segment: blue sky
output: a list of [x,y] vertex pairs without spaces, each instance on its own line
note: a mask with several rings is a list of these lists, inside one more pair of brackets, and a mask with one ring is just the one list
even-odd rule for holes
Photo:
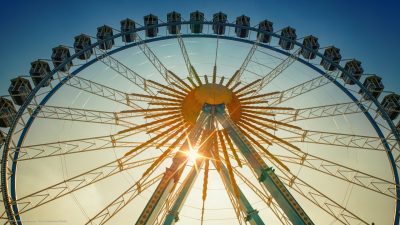
[[397,69],[397,53],[400,49],[398,42],[400,19],[396,15],[399,8],[397,1],[307,1],[303,0],[294,2],[285,0],[259,1],[154,1],[99,1],[56,1],[41,0],[35,1],[3,0],[0,9],[0,25],[3,31],[0,40],[2,44],[0,55],[2,60],[0,70],[2,95],[4,95],[10,79],[20,74],[28,74],[30,62],[38,58],[50,58],[51,48],[59,44],[72,44],[73,37],[80,33],[87,33],[94,34],[97,26],[107,24],[117,27],[120,20],[129,17],[142,23],[142,16],[150,12],[158,15],[160,19],[165,19],[167,12],[174,10],[181,12],[184,18],[188,18],[189,11],[198,10],[205,12],[206,17],[210,18],[213,13],[220,10],[228,13],[228,20],[233,20],[237,16],[243,14],[250,15],[253,26],[264,18],[273,21],[276,30],[288,25],[295,27],[300,35],[312,34],[318,37],[322,46],[335,45],[341,49],[343,58],[356,58],[362,61],[366,73],[376,73],[381,75],[388,90],[399,92],[400,88],[397,84],[400,80]]

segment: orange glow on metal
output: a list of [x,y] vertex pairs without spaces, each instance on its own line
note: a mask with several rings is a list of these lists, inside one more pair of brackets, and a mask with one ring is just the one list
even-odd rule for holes
[[277,130],[276,128],[268,124],[255,120],[243,115],[243,119],[240,120],[240,122],[244,122],[242,121],[249,122],[254,123],[254,124],[262,126],[273,130]]
[[225,161],[227,167],[230,180],[231,183],[233,187],[234,193],[237,199],[241,198],[240,197],[240,195],[236,180],[235,180],[233,171],[228,154],[223,136],[221,131],[216,132],[218,133],[219,140],[222,148]]
[[[244,132],[244,130],[240,127],[243,127],[243,124],[240,124],[238,128],[241,130],[246,137],[260,149],[265,153],[273,160],[276,162],[285,169],[285,170],[290,171],[288,167],[281,161],[277,158],[271,153],[262,145],[258,142],[252,137],[248,133]],[[252,129],[248,130],[251,131],[251,130]]]
[[242,164],[237,153],[236,149],[235,149],[233,144],[226,130],[223,130],[222,132],[228,144],[230,149],[232,152],[234,157],[237,162],[239,167],[242,167]]

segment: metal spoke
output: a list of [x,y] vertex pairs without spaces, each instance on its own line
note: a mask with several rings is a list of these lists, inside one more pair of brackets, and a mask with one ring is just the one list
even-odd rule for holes
[[[72,154],[82,153],[100,150],[104,150],[118,148],[130,148],[141,145],[140,144],[144,143],[139,141],[127,141],[122,139],[131,136],[138,133],[145,132],[147,128],[143,127],[143,128],[136,130],[133,132],[122,134],[116,134],[92,137],[79,139],[69,140],[63,140],[55,142],[44,143],[31,145],[22,146],[19,150],[20,151],[18,161],[22,161],[39,159],[58,156]],[[16,147],[10,147],[10,155],[13,155],[16,150]]]
[[124,92],[115,89],[89,80],[81,77],[74,76],[68,80],[66,84],[73,87],[86,92],[102,97],[106,99],[126,105],[132,108],[139,109],[143,109],[135,103],[135,99],[130,98],[128,94]]
[[293,64],[298,58],[300,54],[301,50],[301,48],[299,48],[284,60],[278,65],[274,68],[267,74],[263,76],[260,82],[258,88],[257,86],[256,92],[253,93],[253,95],[256,94],[266,86],[274,79],[280,75],[285,70]]
[[386,180],[362,171],[346,166],[340,164],[308,153],[304,153],[303,155],[299,155],[299,157],[295,157],[277,156],[280,160],[285,162],[304,166],[311,169],[342,180],[356,185],[358,186],[375,192],[392,198],[397,199],[396,194],[396,188],[398,188],[394,182]]
[[[190,89],[190,86],[188,85],[180,79],[174,74],[165,67],[155,54],[148,46],[142,38],[138,35],[137,36],[136,40],[138,44],[138,46],[148,59],[154,66],[157,70],[163,77],[167,83],[171,84],[175,83],[179,83],[185,86]],[[186,85],[182,84],[185,83]]]
[[[372,106],[372,101],[359,101],[357,102],[351,102],[334,104],[318,106],[314,107],[302,108],[291,111],[283,111],[279,112],[279,111],[272,110],[272,113],[281,114],[286,114],[291,115],[279,121],[284,122],[290,122],[302,120],[312,119],[342,115],[352,114],[364,112],[369,110]],[[364,105],[365,111],[360,109],[359,105]]]
[[121,171],[131,169],[142,166],[150,164],[158,158],[156,157],[129,162],[129,161],[142,152],[136,154],[128,157],[123,157],[90,170],[82,173],[73,177],[67,179],[23,197],[19,198],[15,204],[18,204],[20,208],[19,212],[21,214],[46,204],[88,186],[110,177],[121,172]]
[[[297,135],[294,137],[286,137],[282,139],[292,143],[299,142],[319,144],[337,146],[349,148],[356,148],[358,149],[369,150],[386,151],[382,143],[383,140],[378,137],[351,134],[347,134],[339,133],[318,131],[308,130],[301,130],[281,128]],[[395,139],[386,139],[386,141],[391,142],[395,142]]]
[[87,222],[84,224],[86,225],[90,224],[95,225],[101,225],[107,222],[133,200],[145,190],[156,183],[161,180],[163,174],[161,174],[147,181],[148,176],[140,178],[134,185],[130,187],[126,190],[109,204],[93,217]]
[[[252,58],[257,49],[258,45],[259,46],[260,39],[259,36],[252,46],[245,58],[241,65],[241,66],[237,72],[233,75],[233,79],[231,83],[228,83],[234,85],[240,81],[241,79],[242,74],[243,74]],[[227,86],[229,86],[228,84]]]
[[263,100],[265,100],[269,101],[269,105],[276,105],[309,92],[316,89],[321,87],[331,82],[331,79],[335,79],[339,76],[339,72],[328,72],[325,74],[331,78],[328,79],[324,76],[320,76],[312,79],[300,84],[273,95],[268,96]]
[[152,87],[154,88],[155,86],[149,84],[146,79],[122,63],[118,60],[111,56],[105,51],[100,49],[101,48],[96,48],[94,52],[95,56],[103,63],[110,68],[140,88],[144,91],[154,96],[156,94],[148,87]]
[[201,80],[198,75],[198,74],[195,69],[191,63],[183,40],[180,34],[180,32],[178,29],[177,38],[178,42],[180,47],[183,58],[184,58],[185,64],[187,68],[189,76],[189,78],[194,79],[195,79],[200,86],[202,84]]
[[[97,123],[103,124],[118,125],[126,127],[132,126],[136,125],[133,123],[119,118],[117,112],[102,111],[98,110],[94,110],[75,108],[55,106],[42,105],[38,107],[40,107],[40,111],[36,117],[39,118],[51,119],[64,120],[84,122]],[[31,108],[27,109],[32,112]]]
[[343,224],[349,225],[356,224],[364,224],[368,225],[368,223],[345,207],[336,202],[331,198],[327,196],[314,187],[294,175],[290,172],[283,169],[281,171],[287,176],[279,176],[280,179],[291,189],[295,191],[330,215],[338,221]]

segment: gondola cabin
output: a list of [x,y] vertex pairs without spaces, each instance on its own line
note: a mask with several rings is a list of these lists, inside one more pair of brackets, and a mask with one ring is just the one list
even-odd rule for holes
[[[91,40],[89,36],[84,34],[80,34],[82,35],[75,36],[74,41],[74,45],[75,53],[77,53],[91,46]],[[91,49],[86,50],[81,54],[77,57],[82,60],[86,60],[90,58],[93,52],[94,51],[90,48]]]
[[[56,68],[59,66],[66,60],[70,57],[70,52],[68,48],[63,46],[59,46],[52,49],[52,56],[51,56],[54,67]],[[60,68],[60,71],[65,72],[69,71],[73,64],[72,61],[70,61]]]
[[204,13],[197,11],[190,13],[190,23],[191,21],[190,28],[191,32],[195,34],[202,33],[203,29],[203,24],[202,24],[204,21]]
[[[364,71],[362,67],[361,66],[361,62],[357,60],[354,59],[349,61],[345,64],[344,70],[357,80],[360,80],[360,78]],[[345,74],[347,73],[342,72],[340,76],[340,78],[342,78],[346,84],[354,85],[356,83],[350,77]]]
[[315,59],[316,55],[316,53],[312,51],[318,51],[320,46],[318,42],[318,38],[311,35],[308,36],[304,37],[301,52],[302,56],[306,59]]
[[400,95],[394,94],[390,94],[384,97],[381,103],[381,105],[385,110],[391,120],[395,120],[398,116],[400,113]]
[[249,31],[248,27],[250,27],[250,17],[243,15],[238,17],[237,17],[236,21],[236,25],[239,25],[244,27],[245,28],[235,27],[235,32],[237,36],[241,38],[245,38],[248,37]]
[[[266,31],[272,33],[273,31],[273,23],[267,20],[263,20],[265,21],[260,22],[258,26],[258,29],[262,31]],[[271,40],[271,36],[269,34],[261,33],[263,32],[258,32],[257,35],[258,40],[263,43],[269,43]]]
[[214,34],[221,35],[223,35],[225,32],[226,25],[225,24],[227,20],[227,15],[224,13],[220,12],[213,14],[213,26],[212,26]]
[[[286,27],[282,29],[281,34],[281,38],[279,39],[279,43],[278,43],[282,49],[289,50],[293,49],[294,48],[294,44],[293,41],[295,41],[297,37],[295,28],[290,27]],[[288,39],[290,40],[287,40]]]
[[[32,80],[35,86],[37,86],[45,77],[47,75],[51,72],[49,64],[46,61],[38,60],[31,63],[30,74]],[[47,86],[50,84],[50,80],[43,84],[43,87]]]
[[[363,85],[371,94],[374,98],[378,98],[384,89],[384,86],[382,82],[382,78],[378,76],[374,75],[372,76],[370,76],[365,79]],[[361,94],[363,99],[366,100],[371,100],[371,99],[362,88],[359,92]]]
[[11,126],[14,119],[16,115],[16,110],[11,100],[7,99],[3,97],[0,97],[0,127],[6,128]]
[[32,90],[32,87],[28,79],[22,78],[23,77],[18,77],[11,80],[11,84],[9,87],[8,91],[12,99],[15,104],[21,106],[25,101]]
[[[177,12],[173,11],[173,12],[167,14],[167,19],[168,23],[177,23],[181,22],[181,14]],[[181,25],[179,24],[175,24],[171,25],[168,25],[168,30],[169,34],[176,34],[180,33]]]
[[99,48],[103,50],[107,50],[111,49],[114,44],[114,39],[110,38],[113,36],[113,30],[110,26],[104,25],[102,26],[97,28],[97,34],[96,36],[99,42],[102,42],[99,44]]
[[147,27],[145,31],[146,38],[147,37],[153,38],[151,37],[156,37],[158,33],[158,27],[147,28],[148,26],[158,25],[158,17],[152,14],[151,14],[144,16],[144,25]]
[[[342,57],[340,53],[340,49],[337,48],[333,46],[330,47],[325,49],[324,54],[324,55],[327,59],[322,58],[320,65],[324,67],[324,69],[329,71],[333,71],[337,69],[335,65],[330,62],[331,61],[334,63],[339,64]],[[329,59],[330,61],[326,60]]]
[[121,37],[123,42],[128,43],[135,41],[136,37],[136,33],[133,32],[136,28],[135,22],[132,20],[128,18],[127,19],[120,21],[121,28],[121,32],[124,33]]

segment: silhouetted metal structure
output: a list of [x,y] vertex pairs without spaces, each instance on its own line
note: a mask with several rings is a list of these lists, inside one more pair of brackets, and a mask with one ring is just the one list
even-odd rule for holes
[[[157,224],[171,225],[177,222],[186,199],[200,171],[204,166],[202,222],[204,222],[204,203],[207,197],[207,183],[210,162],[221,178],[239,222],[255,225],[264,225],[263,220],[236,182],[237,178],[264,201],[274,215],[284,224],[313,225],[309,212],[305,212],[295,197],[299,196],[340,223],[347,224],[349,218],[357,224],[369,224],[365,219],[305,181],[290,170],[289,162],[345,182],[367,191],[394,199],[397,213],[400,209],[400,189],[392,189],[400,185],[396,162],[392,150],[398,148],[398,132],[400,123],[392,124],[400,112],[400,96],[396,94],[385,95],[380,103],[379,98],[384,89],[381,78],[375,75],[366,77],[361,85],[360,80],[364,71],[359,60],[350,60],[342,67],[340,50],[334,46],[326,48],[321,54],[318,39],[311,35],[304,37],[302,43],[298,42],[296,31],[293,27],[282,28],[279,34],[273,32],[273,23],[266,20],[260,22],[257,28],[251,26],[249,17],[243,15],[236,18],[235,23],[227,22],[227,15],[221,12],[214,14],[212,20],[207,21],[201,11],[190,12],[190,21],[183,21],[180,13],[174,11],[167,14],[167,22],[159,21],[157,16],[151,14],[144,16],[144,26],[137,26],[131,18],[120,21],[121,32],[105,25],[97,28],[97,42],[92,44],[90,36],[82,34],[75,37],[73,46],[75,54],[71,55],[67,46],[59,46],[52,49],[53,71],[44,59],[31,62],[30,75],[35,88],[25,76],[12,79],[9,89],[10,96],[0,98],[0,146],[4,144],[1,173],[2,191],[6,215],[11,225],[23,225],[23,214],[125,170],[140,166],[149,165],[138,181],[95,215],[91,215],[86,224],[104,224],[144,190],[152,186],[157,186],[135,224]],[[64,178],[62,182],[17,198],[16,180],[17,162],[81,153],[115,147],[122,144],[131,148],[122,158],[77,176]],[[191,62],[183,40],[190,37],[218,38],[252,44],[251,49],[238,69],[227,81],[217,75],[218,44],[216,49],[215,62],[212,76],[200,77]],[[110,136],[57,141],[31,146],[23,144],[33,122],[38,117],[42,118],[121,126],[125,128]],[[378,150],[387,154],[393,174],[394,181],[389,181],[363,171],[304,152],[296,145],[300,142],[338,147],[368,150]],[[373,136],[305,130],[290,122],[347,115],[362,112],[378,135]],[[120,112],[112,112],[45,105],[64,83],[83,92],[121,104],[129,108]],[[297,108],[284,107],[279,104],[324,86],[331,82],[350,98],[352,102]],[[166,67],[146,43],[177,38],[188,72],[187,81]],[[139,93],[127,93],[109,84],[102,84],[75,75],[98,60],[139,89]],[[321,75],[281,91],[267,93],[265,87],[296,61],[305,65]],[[145,78],[131,68],[110,55],[132,46],[138,46],[144,55],[160,74],[160,79]],[[246,67],[251,63],[257,63],[252,57],[260,47],[285,55],[277,65],[265,74],[256,74],[259,79],[245,83],[240,75],[250,72]],[[159,157],[135,162],[136,153],[151,147],[164,148]],[[132,132],[154,134],[148,139],[129,143],[120,141]],[[188,152],[191,148],[204,157],[196,158],[194,167],[187,174],[183,173],[188,161]],[[391,131],[390,138],[386,138],[371,114],[380,115]],[[257,180],[264,188],[259,188],[236,168],[244,166],[254,172]],[[170,167],[158,176],[150,177],[166,158],[172,158]],[[293,157],[272,154],[269,145],[280,146]],[[360,88],[360,96],[355,96],[345,84],[355,85]],[[37,155],[21,154],[37,149],[57,149],[50,153],[44,150]],[[294,138],[280,137],[279,129],[294,134]],[[114,40],[120,36],[127,45],[120,47],[116,46]],[[131,117],[144,119],[137,124],[126,119]],[[80,60],[75,71],[69,72],[75,60]],[[395,213],[393,224],[399,225],[399,214]],[[148,108],[143,108],[136,103],[140,101],[149,104]],[[278,41],[279,49],[271,44],[273,38]],[[144,31],[144,36],[153,39],[141,39]],[[275,119],[278,113],[283,119]],[[163,32],[158,36],[160,26]],[[97,141],[102,142],[98,148]]]

